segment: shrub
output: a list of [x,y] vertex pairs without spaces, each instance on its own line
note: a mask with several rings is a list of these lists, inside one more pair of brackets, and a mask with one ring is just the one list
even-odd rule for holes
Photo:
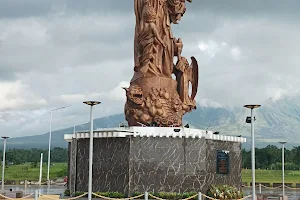
[[125,196],[125,195],[119,192],[95,192],[96,194],[107,197],[114,198],[124,198]]
[[214,198],[223,200],[232,199],[240,199],[244,197],[244,195],[243,191],[239,191],[236,187],[227,185],[212,185],[209,189],[207,193],[207,195]]
[[37,168],[38,164],[37,162],[32,162],[31,164],[31,168]]
[[70,196],[70,190],[65,190],[64,193],[65,196]]
[[[76,197],[81,195],[85,193],[86,192],[82,192],[76,191],[77,192],[73,193],[74,194],[72,195]],[[87,193],[84,197],[83,195],[83,198],[88,196]]]
[[144,192],[135,192],[134,191],[133,196],[138,196],[139,195],[144,194]]
[[[175,200],[184,199],[194,195],[198,193],[196,192],[186,192],[182,193],[170,192],[158,192],[152,193],[154,192],[149,192],[149,194],[151,194],[154,196],[165,199],[173,199]],[[115,192],[93,192],[96,194],[107,197],[119,199],[121,198],[125,198],[125,196],[123,193]],[[145,192],[134,192],[132,196],[137,196],[144,193]],[[75,192],[75,195],[73,196],[79,196],[83,194],[85,192]],[[94,195],[93,195],[93,198],[100,198]],[[196,200],[198,198],[196,197],[192,199]],[[66,194],[66,190],[65,193],[66,197],[67,196]],[[152,199],[150,196],[149,199]]]
[[[96,194],[107,197],[114,198],[124,198],[125,196],[124,194],[117,192],[93,192]],[[78,191],[74,193],[74,196],[80,196],[80,195],[84,194],[84,192],[80,192]],[[100,198],[94,195],[92,195],[93,198]],[[86,195],[82,198],[87,197],[87,193]]]
[[[182,193],[170,192],[163,192],[151,193],[151,192],[148,194],[152,194],[154,196],[164,199],[173,199],[175,200],[184,199],[192,196],[198,193],[196,192],[186,192]],[[197,199],[197,197],[196,197],[192,199]],[[151,199],[151,197],[148,198]]]

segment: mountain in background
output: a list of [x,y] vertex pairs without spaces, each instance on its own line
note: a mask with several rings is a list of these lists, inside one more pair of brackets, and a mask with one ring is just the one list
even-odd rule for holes
[[[271,100],[267,101],[261,108],[255,110],[255,118],[256,116],[255,127],[256,147],[263,147],[269,144],[279,146],[278,141],[288,141],[287,147],[289,148],[300,145],[300,141],[295,140],[300,137],[300,97],[289,97],[274,102]],[[210,107],[204,107],[198,106],[197,110],[187,114],[184,117],[185,124],[189,122],[189,126],[206,130],[219,131],[220,134],[236,136],[241,135],[247,138],[247,143],[243,144],[243,147],[248,149],[251,145],[251,125],[246,123],[245,122],[246,117],[250,115],[250,110],[242,107],[238,108]],[[9,139],[7,143],[7,148],[48,148],[48,141],[49,133],[39,135],[14,138]],[[94,129],[102,128],[117,127],[120,123],[125,121],[123,113],[102,118],[94,119]],[[67,143],[63,138],[65,134],[70,134],[74,131],[72,127],[51,132],[52,134],[52,147],[67,147]],[[89,130],[89,122],[75,127],[77,131],[84,130]],[[2,148],[2,143],[0,143],[0,148]]]
[[[7,148],[17,148],[21,149],[22,148],[26,149],[31,148],[35,148],[48,149],[49,133],[50,132],[40,135],[26,136],[22,137],[10,138],[7,142]],[[124,115],[122,114],[119,114],[110,116],[107,117],[94,119],[94,127],[95,129],[100,128],[104,128],[115,127],[119,125],[119,123],[124,121]],[[74,127],[70,127],[68,128],[62,129],[54,131],[52,131],[52,135],[51,146],[54,147],[60,147],[67,148],[67,143],[64,139],[64,134],[72,134],[74,129]],[[77,131],[88,130],[90,129],[90,123],[84,123],[86,124],[76,125],[75,127]],[[1,148],[3,148],[3,143],[1,140],[0,147]]]
[[[288,142],[287,147],[290,148],[300,145],[300,141],[296,139],[300,137],[300,96],[284,98],[276,101],[268,100],[262,106],[254,111],[256,120],[255,123],[255,137],[256,147],[264,147],[269,144],[279,146],[278,141],[284,141]],[[213,131],[219,131],[220,134],[237,136],[240,135],[247,138],[247,143],[243,145],[246,148],[250,148],[251,144],[251,124],[245,123],[246,117],[251,115],[250,109],[247,109],[242,107],[232,109],[228,108],[220,108],[200,107],[195,111],[188,114],[184,119],[190,122],[196,127],[201,129],[205,129],[207,128]]]

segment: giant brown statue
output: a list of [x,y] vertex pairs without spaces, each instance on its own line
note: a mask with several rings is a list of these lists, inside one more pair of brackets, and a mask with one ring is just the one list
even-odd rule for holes
[[[129,126],[139,126],[143,125],[150,126],[160,126],[164,127],[173,126],[182,126],[182,116],[196,107],[195,97],[197,92],[198,84],[198,65],[196,59],[192,56],[190,64],[186,58],[181,55],[183,46],[182,40],[173,36],[171,30],[171,23],[177,24],[186,11],[186,0],[134,0],[134,6],[136,21],[134,43],[134,74],[131,80],[129,88],[125,88],[127,99],[125,106],[125,115],[128,122]],[[189,95],[189,83],[191,83],[191,95]],[[176,75],[176,80],[172,79],[172,74]],[[173,62],[175,56],[178,62]]]

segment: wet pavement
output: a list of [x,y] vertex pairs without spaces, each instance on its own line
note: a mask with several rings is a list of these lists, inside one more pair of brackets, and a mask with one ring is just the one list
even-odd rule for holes
[[19,186],[14,185],[10,186],[8,185],[3,188],[8,191],[11,189],[13,190],[11,191],[24,191],[26,195],[27,194],[35,193],[35,190],[39,190],[41,194],[59,194],[59,195],[64,193],[64,191],[68,188],[64,186],[54,186],[56,185],[50,186],[49,193],[48,190],[48,186],[46,185],[38,186],[40,185],[28,185],[26,191],[25,190],[25,186],[23,185],[17,185]]
[[[285,191],[286,196],[287,194],[288,200],[299,200],[300,198],[300,188],[296,189],[290,189],[286,188]],[[282,194],[282,189],[280,188],[276,189],[272,189],[262,188],[261,194]],[[252,189],[250,188],[243,188],[243,189],[245,196],[250,195],[252,193]],[[259,193],[259,189],[258,190],[257,188],[256,193]]]

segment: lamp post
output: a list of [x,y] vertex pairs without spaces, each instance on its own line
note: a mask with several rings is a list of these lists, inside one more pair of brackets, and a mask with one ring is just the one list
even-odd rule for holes
[[88,186],[88,200],[92,200],[92,178],[93,160],[93,106],[100,104],[102,102],[96,101],[86,101],[82,103],[89,105],[90,107],[90,136],[89,153],[89,169]]
[[6,145],[6,140],[10,137],[5,136],[1,137],[4,139],[3,154],[2,169],[2,191],[4,191],[4,178],[5,164],[5,159]]
[[288,142],[280,142],[278,143],[282,144],[282,192],[283,198],[284,200],[285,190],[285,180],[284,169],[285,171],[284,166],[284,151],[285,153],[284,145]]
[[251,139],[252,147],[251,153],[252,175],[252,199],[254,200],[256,199],[255,188],[255,147],[254,128],[254,124],[255,118],[254,120],[253,110],[256,108],[258,108],[262,105],[244,105],[245,108],[247,108],[251,109],[251,119],[250,121],[248,117],[247,116],[246,122],[249,124],[251,120]]
[[42,173],[43,161],[43,153],[41,153],[40,156],[40,168],[39,181],[39,186],[41,186],[42,177]]
[[48,158],[47,173],[47,177],[48,191],[46,192],[49,192],[50,186],[50,177],[49,179],[50,171],[50,164],[51,148],[51,144],[52,128],[52,119],[53,113],[52,115],[53,111],[54,111],[66,108],[72,106],[70,105],[66,105],[68,106],[64,106],[57,108],[51,109],[50,116],[50,126],[49,137],[48,146],[49,144],[48,151]]

